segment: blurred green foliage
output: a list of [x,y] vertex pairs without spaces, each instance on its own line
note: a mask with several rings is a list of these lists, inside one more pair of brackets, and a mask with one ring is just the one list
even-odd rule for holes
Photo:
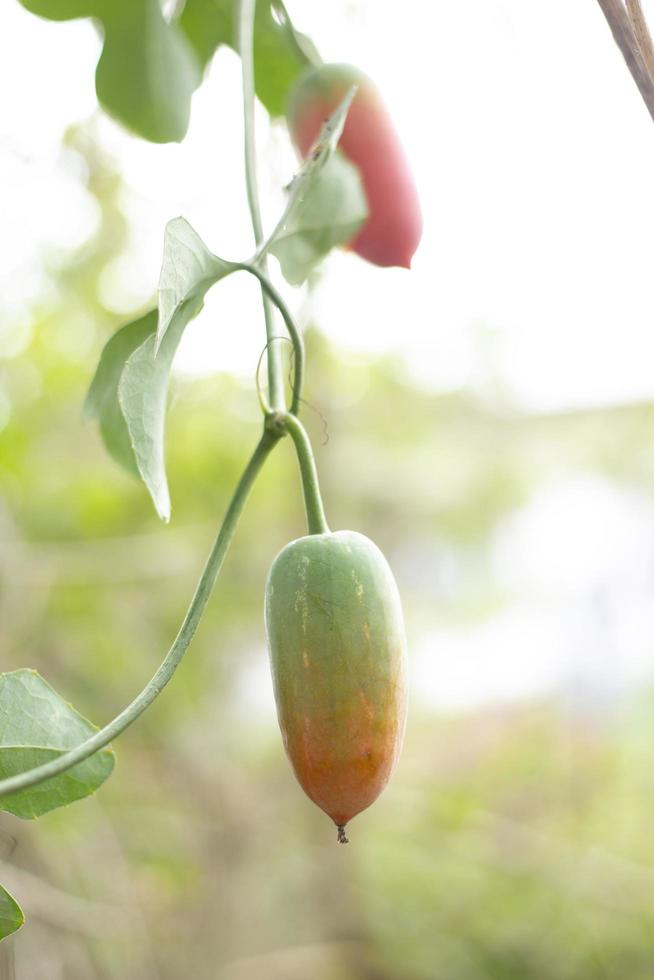
[[[291,447],[277,448],[256,487],[197,638],[172,685],[116,747],[117,771],[96,796],[27,826],[4,816],[1,824],[18,844],[0,866],[0,877],[25,908],[28,923],[14,939],[17,978],[58,977],[76,980],[434,980],[651,980],[654,961],[654,858],[649,821],[654,798],[651,698],[643,694],[627,713],[583,720],[548,702],[442,718],[414,704],[402,763],[384,797],[351,825],[351,846],[337,848],[334,829],[296,787],[260,687],[268,684],[262,617],[263,582],[272,558],[287,541],[303,533],[302,503]],[[64,266],[49,265],[50,287],[35,306],[22,350],[0,362],[0,385],[11,415],[0,437],[0,642],[3,670],[33,666],[84,714],[103,724],[144,685],[175,633],[231,491],[260,429],[255,392],[229,376],[178,380],[168,423],[168,465],[175,508],[171,527],[159,525],[144,488],[107,457],[94,426],[82,422],[81,407],[101,347],[119,323],[99,300],[98,277],[127,241],[118,174],[84,129],[69,133],[68,145],[86,158],[89,187],[103,215],[94,237]],[[435,625],[475,622],[511,600],[495,586],[489,563],[490,540],[503,520],[549,478],[570,468],[590,469],[649,492],[653,489],[652,405],[544,418],[519,416],[469,390],[439,396],[413,388],[402,367],[389,359],[346,358],[321,335],[309,333],[307,399],[328,422],[330,440],[322,446],[323,422],[317,410],[307,409],[332,527],[354,527],[378,541],[397,573],[413,641]],[[456,588],[446,581],[442,565],[456,558]],[[433,650],[436,663],[449,651]]]
[[[223,44],[238,49],[235,0],[188,0],[174,5],[171,17],[165,17],[159,0],[45,0],[19,0],[25,8],[38,16],[57,21],[92,17],[103,37],[103,50],[97,66],[95,81],[98,100],[105,110],[130,130],[147,140],[160,143],[183,141],[189,124],[192,96],[202,81],[203,73],[218,48]],[[279,0],[260,0],[256,7],[253,46],[256,94],[272,116],[283,116],[288,91],[299,74],[317,55],[311,41],[294,30],[284,6]]]

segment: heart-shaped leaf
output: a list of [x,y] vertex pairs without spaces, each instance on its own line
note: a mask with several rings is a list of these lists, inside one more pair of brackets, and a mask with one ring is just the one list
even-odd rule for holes
[[125,421],[137,468],[152,498],[158,514],[166,523],[170,517],[170,499],[165,468],[164,433],[167,396],[170,372],[174,356],[185,327],[201,308],[202,300],[190,300],[178,309],[158,351],[155,347],[156,335],[152,334],[129,357],[122,372],[118,386],[119,406]]
[[358,170],[341,153],[336,153],[313,179],[309,188],[291,212],[290,216],[275,234],[268,247],[280,262],[283,275],[290,284],[298,285],[304,282],[314,268],[332,248],[350,241],[365,221],[368,213],[366,200]]
[[[52,687],[35,671],[26,668],[0,675],[0,778],[7,778],[55,759],[93,735],[98,729],[56,693]],[[0,798],[0,808],[24,819],[35,818],[55,808],[67,805],[96,791],[113,770],[115,759],[111,748],[105,748],[63,773],[34,786]]]
[[187,316],[189,303],[195,306],[195,314],[200,310],[204,296],[211,286],[234,270],[234,264],[225,261],[212,254],[199,236],[184,218],[178,217],[168,222],[165,230],[163,259],[158,291],[159,307],[159,320],[156,339],[156,349],[158,350],[169,327],[174,326],[178,317],[186,318],[185,323],[191,318]]
[[[20,0],[24,7],[39,16],[58,21],[90,16],[102,25],[104,46],[96,71],[96,89],[100,102],[109,113],[142,137],[155,142],[180,141],[185,135],[189,122],[191,96],[200,83],[204,69],[220,45],[225,44],[237,50],[236,3],[232,0],[187,0],[180,16],[169,21],[163,17],[159,0]],[[311,41],[295,30],[281,0],[257,0],[254,30],[254,57],[256,94],[272,116],[283,116],[288,91],[303,69],[319,58]]]
[[174,356],[186,326],[201,311],[204,295],[212,285],[239,267],[212,254],[185,219],[177,217],[166,225],[163,260],[159,288],[159,310],[154,310],[120,329],[105,346],[85,403],[85,415],[99,419],[103,439],[109,451],[123,466],[143,479],[161,518],[168,522],[170,515],[170,499],[165,469],[164,436],[166,406],[169,378]]
[[157,310],[155,309],[118,330],[109,340],[103,349],[97,369],[86,398],[84,410],[85,416],[99,420],[101,434],[106,447],[113,458],[131,472],[138,476],[139,472],[127,426],[118,401],[118,387],[121,375],[129,356],[150,336],[154,336],[157,325]]
[[[253,52],[256,94],[271,115],[280,116],[284,114],[287,94],[301,71],[311,63],[320,59],[310,39],[295,31],[284,5],[277,0],[258,0],[255,11],[254,38]],[[232,0],[187,0],[179,21],[203,66],[207,64],[219,46],[225,44],[238,51],[236,14],[237,4]]]
[[353,87],[324,125],[318,139],[288,189],[288,199],[284,213],[274,230],[260,250],[260,254],[270,251],[279,259],[285,279],[296,286],[303,282],[317,263],[334,247],[351,240],[366,219],[368,212],[365,194],[358,170],[336,150],[355,91]]
[[92,17],[102,24],[105,44],[96,70],[96,89],[99,101],[108,112],[126,126],[145,138],[155,142],[182,141],[188,127],[191,95],[201,82],[202,67],[192,44],[176,21],[168,22],[164,19],[159,0],[72,0],[21,0],[23,6],[37,15],[54,20],[64,20],[81,17]]

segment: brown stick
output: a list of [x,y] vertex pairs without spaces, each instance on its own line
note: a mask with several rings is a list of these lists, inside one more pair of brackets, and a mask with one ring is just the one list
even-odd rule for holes
[[[636,36],[634,24],[621,0],[598,0],[599,5],[609,25],[616,43],[620,49],[650,114],[654,121],[654,82],[650,76],[645,59]],[[640,23],[646,27],[642,11],[640,10]]]
[[639,48],[650,79],[654,84],[654,47],[650,33],[641,4],[641,0],[626,0],[627,9]]

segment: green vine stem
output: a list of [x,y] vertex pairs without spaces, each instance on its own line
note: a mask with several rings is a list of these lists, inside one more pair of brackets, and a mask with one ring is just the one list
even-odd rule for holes
[[[305,361],[305,356],[303,340],[292,315],[281,295],[271,282],[265,272],[256,266],[249,263],[235,263],[233,269],[247,271],[259,280],[263,292],[274,304],[280,313],[290,336],[294,351],[295,362],[294,366],[292,402],[290,412],[297,416],[299,410],[304,379]],[[269,358],[269,367],[273,343],[279,350],[279,345],[287,338],[274,336],[268,337],[266,346]],[[276,412],[274,401],[270,407]]]
[[[262,292],[269,350],[268,373],[272,414],[267,416],[264,432],[239,481],[177,636],[157,671],[136,698],[110,722],[84,742],[54,760],[0,781],[0,798],[29,788],[68,770],[109,744],[137,719],[159,695],[171,679],[190,645],[216,581],[249,493],[267,457],[282,435],[288,431],[294,442],[300,466],[309,533],[324,533],[328,530],[318,484],[317,472],[310,442],[306,432],[296,416],[299,409],[304,375],[304,348],[302,339],[291,314],[280,294],[268,279],[264,255],[257,264],[238,263],[235,268],[247,271],[259,280]],[[243,66],[243,82],[246,184],[252,222],[257,246],[261,245],[263,238],[257,191],[254,134],[254,82],[252,48],[255,0],[240,0],[239,43]],[[274,336],[273,303],[280,312],[293,344],[295,359],[291,412],[285,410],[284,387],[279,337]]]
[[267,420],[267,424],[273,432],[279,432],[288,431],[293,441],[299,462],[309,534],[317,534],[328,533],[330,529],[327,523],[321,496],[316,466],[312,448],[308,435],[302,424],[295,415],[288,413],[272,413]]
[[[242,79],[244,134],[244,152],[246,187],[252,226],[257,248],[262,244],[264,238],[259,203],[256,167],[256,151],[254,118],[255,96],[253,47],[256,0],[240,0],[238,34],[238,44],[242,67]],[[268,380],[270,401],[274,410],[285,411],[283,375],[280,344],[276,339],[273,312],[269,297],[262,282],[262,300],[268,346]],[[268,273],[267,260],[264,254],[259,261],[266,279]]]
[[242,475],[232,497],[222,524],[179,631],[169,651],[156,672],[142,691],[120,714],[86,741],[52,761],[0,781],[0,797],[23,790],[64,772],[106,746],[138,718],[158,696],[173,676],[192,640],[216,581],[248,495],[267,457],[282,435],[266,427],[262,436]]

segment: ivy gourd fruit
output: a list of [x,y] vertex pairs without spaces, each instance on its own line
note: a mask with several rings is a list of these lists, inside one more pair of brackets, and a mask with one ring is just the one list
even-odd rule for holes
[[265,596],[265,620],[278,718],[287,754],[303,791],[337,824],[339,840],[346,843],[345,824],[376,800],[391,776],[401,750],[405,727],[407,699],[407,648],[399,593],[389,565],[378,547],[364,535],[349,530],[308,535],[291,542],[278,554],[269,572]]
[[408,268],[422,236],[422,215],[417,191],[407,158],[388,111],[375,84],[362,72],[353,66],[341,64],[322,64],[308,69],[300,75],[290,92],[287,110],[287,119],[292,139],[300,156],[306,157],[319,134],[323,124],[343,100],[352,86],[358,86],[337,147],[359,169],[368,205],[368,218],[347,246],[359,255],[377,266],[399,266]]

